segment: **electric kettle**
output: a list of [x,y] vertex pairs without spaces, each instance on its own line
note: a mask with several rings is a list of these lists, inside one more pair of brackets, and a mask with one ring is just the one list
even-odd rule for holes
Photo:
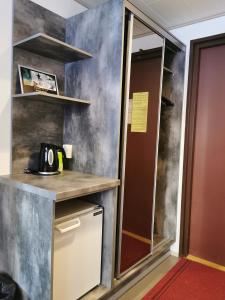
[[39,171],[38,173],[42,175],[54,175],[59,174],[58,167],[59,169],[58,150],[59,147],[53,144],[41,143],[39,159]]

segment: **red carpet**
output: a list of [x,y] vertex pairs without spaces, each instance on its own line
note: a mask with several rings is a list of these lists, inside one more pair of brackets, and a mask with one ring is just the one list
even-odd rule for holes
[[150,253],[150,245],[136,239],[125,234],[123,234],[122,237],[121,257],[121,272],[125,271],[126,270]]
[[168,272],[166,276],[142,299],[145,300],[154,299],[167,300],[225,300],[225,272],[210,268],[206,266],[185,259],[181,259],[172,270]]

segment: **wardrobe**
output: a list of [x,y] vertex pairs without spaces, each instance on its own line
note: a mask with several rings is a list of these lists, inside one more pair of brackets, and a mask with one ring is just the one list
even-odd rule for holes
[[155,253],[162,252],[173,244],[176,237],[177,201],[178,193],[180,137],[182,108],[185,47],[172,36],[159,27],[134,7],[128,3],[125,21],[125,47],[124,92],[122,113],[120,171],[121,183],[119,197],[119,210],[118,221],[119,227],[117,245],[117,277],[119,278],[153,259]]

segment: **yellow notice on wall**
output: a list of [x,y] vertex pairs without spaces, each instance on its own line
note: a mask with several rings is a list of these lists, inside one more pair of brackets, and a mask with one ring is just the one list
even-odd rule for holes
[[147,124],[148,112],[148,108],[149,92],[142,92],[140,93],[133,93],[132,113],[131,132],[147,132]]
[[131,124],[132,122],[132,113],[133,99],[129,99],[128,115],[128,124]]

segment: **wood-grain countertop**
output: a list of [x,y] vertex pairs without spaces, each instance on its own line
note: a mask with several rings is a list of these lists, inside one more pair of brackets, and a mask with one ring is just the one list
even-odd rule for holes
[[0,182],[5,184],[10,185],[24,191],[30,192],[44,197],[49,198],[57,202],[62,201],[68,199],[80,197],[91,194],[104,191],[118,187],[120,183],[119,179],[115,179],[104,177],[73,171],[64,171],[60,175],[50,176],[44,176],[28,174],[19,174],[3,176],[0,177]]

